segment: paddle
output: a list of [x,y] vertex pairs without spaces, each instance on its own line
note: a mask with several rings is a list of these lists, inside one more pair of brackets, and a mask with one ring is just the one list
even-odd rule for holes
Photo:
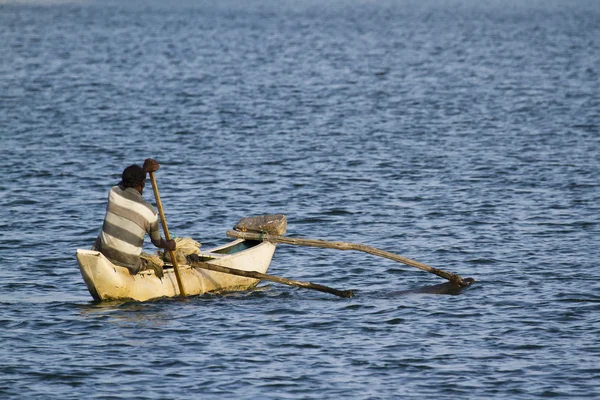
[[437,275],[446,279],[460,287],[466,287],[471,285],[476,281],[471,278],[463,278],[460,276],[407,258],[396,254],[365,245],[345,242],[335,242],[320,240],[291,238],[263,233],[241,232],[233,230],[228,230],[227,236],[235,238],[240,238],[250,240],[255,240],[266,241],[274,243],[280,243],[313,247],[326,248],[330,248],[342,250],[357,250],[403,263]]
[[[160,197],[155,177],[153,172],[149,172],[150,176],[155,198],[159,212],[166,240],[170,240],[170,236]],[[169,252],[173,266],[181,297],[186,297],[186,295],[181,277],[179,271],[177,260],[174,251],[170,250]]]
[[269,281],[304,288],[311,289],[327,293],[333,294],[340,297],[347,298],[353,297],[353,292],[350,290],[339,290],[322,285],[309,282],[298,281],[262,273],[255,271],[248,271],[236,269],[199,261],[189,261],[188,263],[193,267],[234,275]]

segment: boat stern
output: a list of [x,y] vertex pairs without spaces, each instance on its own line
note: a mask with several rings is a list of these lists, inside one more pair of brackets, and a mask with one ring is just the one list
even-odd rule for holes
[[125,289],[125,284],[117,273],[116,268],[108,259],[98,251],[77,249],[76,255],[82,277],[88,289],[94,300],[100,301],[115,297],[107,294],[102,288],[109,287],[118,292]]

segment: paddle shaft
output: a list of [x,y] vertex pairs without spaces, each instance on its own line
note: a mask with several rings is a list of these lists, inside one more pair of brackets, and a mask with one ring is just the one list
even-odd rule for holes
[[383,257],[409,265],[431,273],[446,279],[455,284],[462,287],[468,286],[474,282],[471,278],[464,279],[460,276],[410,259],[396,254],[365,245],[345,242],[337,242],[321,240],[292,238],[266,234],[250,232],[243,232],[228,230],[227,236],[235,238],[240,238],[250,240],[262,240],[274,243],[279,243],[295,245],[343,250],[351,250],[362,251],[377,256]]
[[335,295],[340,297],[347,298],[353,297],[353,292],[349,290],[339,290],[322,285],[309,282],[298,281],[262,273],[255,271],[246,271],[198,261],[196,262],[188,262],[193,267],[214,271],[234,275],[279,283],[292,286],[315,290]]
[[[155,198],[157,206],[160,216],[165,236],[165,240],[171,240],[165,215],[163,209],[155,177],[153,172],[149,172],[150,176]],[[173,266],[175,274],[181,297],[186,297],[186,295],[183,284],[181,276],[179,271],[178,264],[174,251],[170,250],[169,252]]]

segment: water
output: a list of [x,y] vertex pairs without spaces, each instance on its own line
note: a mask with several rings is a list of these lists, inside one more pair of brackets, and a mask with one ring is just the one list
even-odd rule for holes
[[[193,398],[328,398],[379,399],[402,398],[597,398],[600,391],[600,286],[596,277],[600,224],[600,5],[594,1],[411,1],[221,1],[129,1],[11,1],[0,1],[0,265],[0,398],[129,398],[148,399]],[[340,299],[323,293],[264,283],[254,291],[147,302],[93,303],[77,269],[75,249],[90,247],[101,226],[107,192],[124,167],[150,156],[162,162],[157,178],[171,232],[201,240],[206,248],[227,242],[225,232],[244,216],[281,212],[289,217],[288,236],[357,242],[381,248],[477,280],[476,285],[457,295],[405,293],[444,282],[415,268],[365,254],[279,245],[269,272],[358,292],[353,299]]]

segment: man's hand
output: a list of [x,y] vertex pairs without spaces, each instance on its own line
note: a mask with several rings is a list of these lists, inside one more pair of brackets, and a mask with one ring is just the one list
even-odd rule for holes
[[160,164],[155,160],[151,158],[147,158],[144,162],[143,167],[144,172],[148,173],[157,171],[160,167]]
[[174,251],[176,248],[176,244],[175,240],[164,240],[163,238],[161,245],[162,245],[161,247],[165,249],[167,251]]

